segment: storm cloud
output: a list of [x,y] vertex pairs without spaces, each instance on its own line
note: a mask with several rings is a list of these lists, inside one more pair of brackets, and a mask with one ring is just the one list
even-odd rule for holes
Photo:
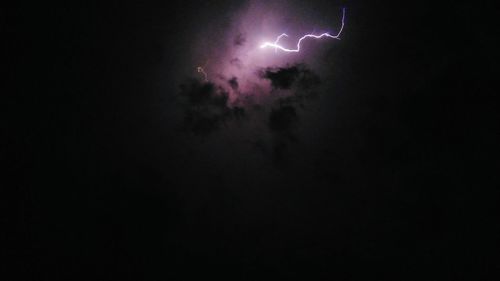
[[304,64],[296,64],[291,66],[283,67],[268,67],[263,69],[259,71],[259,75],[261,78],[270,80],[271,84],[274,89],[281,89],[288,90],[295,86],[300,90],[309,90],[316,86],[320,84],[320,79],[318,75],[317,75]]
[[183,128],[187,131],[193,132],[197,135],[206,135],[220,128],[229,120],[236,118],[242,118],[245,114],[245,110],[240,107],[228,107],[228,93],[222,88],[210,82],[202,82],[196,79],[190,79],[180,86],[179,98],[184,108],[184,121]]
[[[318,75],[304,63],[300,63],[279,67],[271,67],[263,68],[255,73],[255,81],[263,85],[269,82],[270,86],[266,92],[253,91],[244,93],[240,92],[239,81],[237,75],[232,75],[229,79],[220,74],[216,80],[221,82],[204,82],[199,79],[191,78],[186,80],[180,87],[179,97],[184,108],[183,127],[184,131],[200,136],[204,136],[222,130],[233,130],[235,126],[227,126],[230,122],[246,117],[253,122],[251,126],[263,129],[265,133],[247,141],[253,144],[258,143],[257,150],[269,157],[275,165],[281,166],[285,164],[289,150],[293,148],[293,143],[300,142],[300,137],[297,132],[300,122],[301,112],[304,107],[305,101],[316,94],[321,81]],[[261,95],[266,97],[258,100],[252,98]],[[237,97],[233,100],[229,99],[231,94]],[[265,89],[264,85],[259,89]]]

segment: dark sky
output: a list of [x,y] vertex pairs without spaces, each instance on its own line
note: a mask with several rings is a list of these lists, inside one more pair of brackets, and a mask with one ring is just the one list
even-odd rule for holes
[[[2,63],[6,82],[1,89],[0,158],[4,164],[0,197],[2,234],[0,280],[190,280],[198,277],[237,280],[393,280],[496,280],[500,275],[498,207],[499,141],[497,87],[498,51],[492,26],[496,11],[491,4],[458,1],[386,3],[375,1],[159,1],[151,3],[80,3],[24,5],[2,4]],[[303,54],[286,54],[253,48],[281,33],[337,31],[342,7],[346,7],[346,21],[341,40],[305,42]],[[210,80],[205,82],[196,67],[204,65]]]

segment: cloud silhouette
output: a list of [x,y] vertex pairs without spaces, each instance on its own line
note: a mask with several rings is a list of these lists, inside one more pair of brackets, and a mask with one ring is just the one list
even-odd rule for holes
[[233,90],[233,91],[237,91],[239,87],[238,80],[237,82],[237,77],[232,77],[232,78],[228,80],[229,85],[230,85]]
[[235,46],[240,46],[244,45],[244,44],[246,41],[246,36],[242,33],[238,33],[234,38],[233,42]]
[[295,107],[288,105],[284,105],[274,109],[270,112],[268,125],[271,131],[280,134],[284,135],[289,136],[291,135],[291,131],[296,127],[298,120],[298,116]]
[[[259,120],[253,126],[267,128],[270,137],[266,144],[265,137],[259,136],[259,142],[250,139],[250,143],[256,143],[255,148],[271,158],[276,165],[286,164],[287,154],[293,143],[298,141],[297,130],[300,117],[300,108],[304,108],[304,100],[312,97],[321,81],[317,75],[304,64],[296,64],[283,67],[271,67],[260,69],[257,73],[258,78],[271,81],[271,88],[269,93],[270,99],[262,99],[258,103],[246,101],[240,98],[230,101],[230,95],[240,95],[240,85],[237,75],[229,75],[229,79],[219,74],[217,82],[203,82],[198,79],[190,79],[181,85],[179,95],[184,102],[184,129],[197,135],[206,135],[225,127],[228,121],[241,119],[249,115],[257,115],[248,120]],[[240,61],[236,58],[231,61],[236,64]],[[252,96],[252,93],[244,93],[248,96]],[[279,94],[274,90],[280,90]],[[256,117],[259,115],[265,118]]]
[[179,96],[183,103],[184,107],[184,129],[192,132],[198,135],[206,135],[218,129],[222,126],[229,120],[235,118],[239,119],[245,116],[245,110],[241,107],[228,107],[228,93],[222,88],[210,82],[203,83],[196,79],[190,79],[180,86],[181,90]]
[[309,90],[320,84],[320,78],[304,64],[297,64],[292,66],[282,67],[270,67],[262,69],[257,73],[261,78],[271,80],[271,86],[275,89],[279,89],[288,90],[294,88],[298,90]]

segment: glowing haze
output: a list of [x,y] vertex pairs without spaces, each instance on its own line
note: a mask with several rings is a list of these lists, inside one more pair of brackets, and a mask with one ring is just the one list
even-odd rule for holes
[[[322,55],[326,49],[320,46],[327,46],[333,44],[323,44],[305,45],[306,41],[319,40],[339,39],[344,30],[345,14],[345,8],[340,14],[338,8],[333,7],[329,10],[321,9],[312,5],[304,6],[304,2],[277,0],[268,1],[260,0],[250,0],[244,5],[238,7],[238,11],[220,11],[219,16],[210,18],[198,32],[198,43],[193,45],[194,50],[193,65],[202,61],[210,60],[209,64],[194,68],[198,76],[224,89],[229,95],[229,105],[242,105],[248,98],[257,103],[267,98],[272,90],[270,82],[259,77],[259,71],[269,67],[283,67],[300,63],[305,63],[314,70],[323,67]],[[267,43],[267,38],[275,38]],[[292,39],[298,37],[298,42]]]

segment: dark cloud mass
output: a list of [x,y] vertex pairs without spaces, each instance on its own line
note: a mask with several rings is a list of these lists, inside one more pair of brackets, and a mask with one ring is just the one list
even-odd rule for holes
[[237,91],[238,89],[238,82],[236,77],[232,77],[232,78],[228,80],[228,82],[230,86],[233,90],[233,91]]
[[303,63],[284,67],[269,67],[264,69],[259,72],[259,76],[264,79],[270,80],[274,90],[285,90],[289,92],[288,94],[275,100],[274,105],[270,112],[268,119],[268,126],[272,134],[272,155],[273,163],[281,166],[285,163],[287,152],[292,146],[292,143],[299,140],[295,132],[299,124],[299,108],[304,108],[304,100],[312,97],[316,94],[315,90],[320,83],[320,78],[310,69]]
[[[203,136],[214,132],[222,128],[231,128],[227,125],[230,121],[239,119],[248,115],[267,115],[263,118],[254,120],[255,126],[267,129],[269,134],[269,143],[271,154],[267,154],[268,149],[258,149],[266,155],[270,155],[275,164],[282,164],[288,150],[292,147],[291,143],[299,140],[295,132],[299,123],[299,108],[304,108],[304,100],[312,96],[320,82],[320,77],[304,64],[300,63],[281,67],[268,67],[257,71],[256,77],[263,81],[271,81],[272,88],[270,92],[264,94],[269,97],[258,103],[252,102],[250,98],[240,98],[239,84],[237,76],[227,79],[222,75],[217,78],[223,83],[219,84],[212,82],[202,82],[198,79],[189,79],[180,86],[180,92],[179,96],[183,102],[184,108],[184,129],[197,135]],[[230,102],[228,90],[236,95],[237,105]],[[246,97],[257,96],[257,92],[245,93]],[[264,147],[263,141],[259,139],[260,147]],[[257,107],[265,109],[266,110],[252,110]],[[253,144],[257,140],[248,140]],[[280,90],[279,95],[275,90]],[[228,85],[228,89],[224,88]]]
[[292,85],[297,79],[300,73],[298,67],[294,67],[280,68],[274,68],[270,67],[263,70],[260,74],[262,78],[269,79],[273,88],[278,89],[290,89]]
[[298,120],[298,116],[295,107],[288,105],[286,105],[272,110],[269,116],[269,128],[273,131],[279,133],[287,133],[296,126]]
[[184,129],[192,132],[198,135],[205,135],[218,129],[222,126],[229,120],[235,118],[242,118],[245,114],[245,110],[240,107],[228,107],[228,93],[221,88],[214,84],[209,82],[202,82],[196,79],[190,79],[180,86],[179,98],[184,107],[185,112],[184,121]]
[[291,141],[297,141],[296,135],[294,132],[298,124],[299,119],[296,108],[291,105],[281,105],[277,108],[272,109],[269,115],[268,126],[272,133],[272,153],[273,151],[272,157],[273,163],[280,166],[284,164],[286,159],[286,153]]
[[286,90],[291,89],[294,84],[301,90],[309,91],[320,83],[320,79],[318,75],[317,75],[304,64],[297,64],[292,66],[282,67],[270,67],[263,69],[259,71],[259,77],[270,80],[271,84],[274,89],[284,89]]
[[241,46],[245,44],[246,40],[245,34],[242,33],[238,33],[235,37],[233,43],[234,41],[234,45],[239,46]]

